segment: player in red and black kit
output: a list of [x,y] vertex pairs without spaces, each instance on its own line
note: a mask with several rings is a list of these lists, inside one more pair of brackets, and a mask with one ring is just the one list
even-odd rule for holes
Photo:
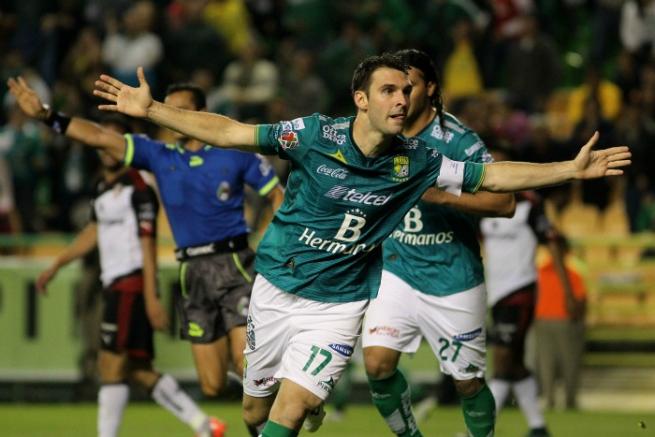
[[[112,437],[117,435],[129,394],[128,382],[134,382],[148,390],[155,401],[188,425],[202,437],[214,436],[212,428],[214,419],[207,416],[179,386],[174,378],[166,374],[161,374],[153,368],[153,329],[164,329],[169,323],[156,291],[156,222],[158,203],[155,192],[144,180],[138,171],[127,168],[104,152],[99,152],[103,167],[103,176],[97,185],[92,205],[92,220],[80,233],[76,239],[37,280],[38,288],[42,293],[61,267],[83,256],[97,246],[100,254],[104,307],[101,329],[101,349],[98,360],[101,386],[98,396],[98,436]],[[105,127],[122,133],[126,131],[121,120],[113,118],[104,123]]]
[[[492,343],[494,374],[489,386],[495,398],[497,415],[512,391],[528,423],[530,437],[541,437],[548,436],[545,420],[537,399],[537,381],[525,364],[525,341],[527,333],[533,321],[536,302],[536,290],[537,272],[535,264],[537,244],[545,244],[551,251],[562,284],[570,289],[569,277],[565,274],[563,256],[556,242],[558,233],[546,216],[540,196],[533,191],[517,193],[515,215],[511,218],[483,218],[479,224],[484,239],[486,280],[489,306],[492,310],[493,325],[490,331],[490,339]],[[491,150],[494,160],[501,161],[511,158],[499,150]]]

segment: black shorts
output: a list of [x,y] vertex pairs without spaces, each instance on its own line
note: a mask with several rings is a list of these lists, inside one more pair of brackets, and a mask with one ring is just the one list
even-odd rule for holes
[[181,324],[181,337],[195,343],[210,343],[224,336],[234,327],[246,325],[254,272],[254,253],[249,247],[240,251],[216,254],[188,259],[180,263],[180,295],[176,301]]
[[143,278],[140,272],[120,278],[103,290],[104,306],[103,316],[100,333],[101,349],[117,353],[127,352],[130,359],[143,359],[150,360],[154,359],[153,330],[146,313],[143,292]]
[[536,284],[532,283],[513,292],[499,301],[493,306],[492,311],[493,325],[490,331],[490,339],[492,343],[510,347],[523,349],[527,333],[533,321],[536,302]]

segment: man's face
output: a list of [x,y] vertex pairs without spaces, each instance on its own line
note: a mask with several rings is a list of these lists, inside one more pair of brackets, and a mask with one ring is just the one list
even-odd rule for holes
[[418,69],[410,67],[408,73],[408,77],[411,84],[412,88],[409,100],[409,108],[407,118],[408,125],[418,117],[425,111],[431,109],[431,103],[430,99],[435,91],[435,84],[426,82],[422,72]]
[[[164,103],[180,109],[195,111],[201,108],[196,108],[193,97],[193,94],[189,91],[178,91],[170,94],[165,97]],[[185,141],[186,137],[178,132],[174,131],[171,131],[176,141]]]
[[368,93],[361,91],[355,92],[355,101],[359,110],[367,113],[372,128],[386,135],[393,135],[398,134],[402,131],[407,114],[409,103],[409,96],[412,88],[407,75],[402,71],[390,68],[382,67],[372,72]]

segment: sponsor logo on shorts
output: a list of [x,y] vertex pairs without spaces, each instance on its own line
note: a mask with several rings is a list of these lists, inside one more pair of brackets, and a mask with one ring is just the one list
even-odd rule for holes
[[188,335],[191,337],[201,337],[204,335],[204,331],[197,323],[193,322],[189,322],[188,325]]
[[349,173],[348,170],[341,168],[331,168],[325,165],[326,164],[322,164],[316,169],[316,173],[328,176],[334,178],[342,180],[346,179]]
[[392,195],[383,193],[381,194],[374,194],[371,192],[362,193],[357,191],[355,188],[351,188],[346,186],[336,185],[331,188],[324,196],[333,199],[346,201],[358,204],[380,206],[384,205],[391,199]]
[[254,380],[253,382],[256,387],[260,387],[267,388],[277,384],[278,380],[274,377],[273,376],[270,376]]
[[346,357],[350,357],[353,353],[353,349],[354,348],[349,345],[343,344],[336,344],[332,343],[334,344],[329,344],[329,347],[340,354]]
[[460,368],[460,371],[464,373],[477,373],[480,369],[479,367],[473,364],[469,364],[468,366],[464,368]]
[[320,387],[327,392],[331,392],[333,390],[335,383],[335,382],[332,376],[328,380],[320,381],[318,383],[319,388]]
[[459,334],[458,334],[453,337],[453,339],[457,341],[464,342],[470,341],[478,337],[482,332],[482,328],[481,327],[471,331],[465,333]]
[[292,130],[284,130],[278,138],[278,142],[283,150],[292,150],[296,148],[299,144],[299,139],[297,134]]
[[256,346],[255,333],[255,329],[253,321],[251,316],[247,316],[246,330],[246,334],[247,344],[250,350],[254,350]]
[[399,336],[399,330],[396,328],[388,326],[375,326],[377,327],[369,328],[369,334],[374,335],[390,336],[391,337],[398,338]]

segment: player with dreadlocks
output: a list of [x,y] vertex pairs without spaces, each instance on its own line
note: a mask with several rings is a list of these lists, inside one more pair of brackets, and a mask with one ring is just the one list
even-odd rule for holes
[[[384,269],[377,299],[372,300],[366,314],[363,332],[364,358],[374,403],[393,431],[402,436],[420,436],[411,408],[409,387],[405,378],[397,366],[402,352],[411,353],[417,350],[424,335],[440,362],[442,371],[453,376],[461,401],[466,424],[472,436],[487,436],[494,429],[495,415],[494,399],[484,380],[486,351],[485,342],[486,289],[477,236],[478,216],[513,216],[515,203],[513,195],[486,192],[462,193],[459,197],[444,191],[432,191],[412,208],[383,245]],[[492,159],[477,134],[463,125],[453,116],[443,110],[438,73],[429,56],[420,50],[408,49],[397,53],[409,66],[409,79],[413,86],[410,98],[410,108],[403,133],[411,141],[417,138],[452,160],[487,163]]]

